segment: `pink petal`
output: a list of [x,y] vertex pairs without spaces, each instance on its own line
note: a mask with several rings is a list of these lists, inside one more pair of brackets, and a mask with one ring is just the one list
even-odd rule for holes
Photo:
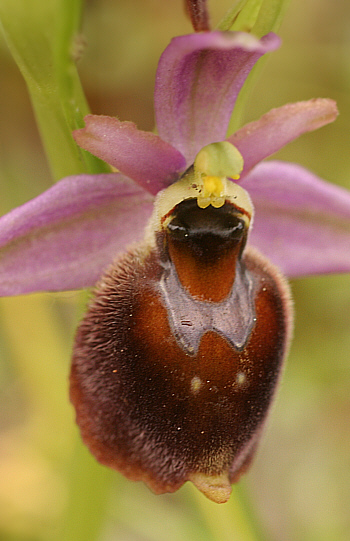
[[183,156],[178,151],[155,134],[138,130],[133,122],[120,122],[116,117],[89,115],[85,118],[86,127],[72,133],[75,139],[81,147],[115,167],[122,173],[131,178],[149,192],[155,194],[178,178],[180,172],[184,171],[186,163]]
[[280,43],[279,37],[271,33],[260,40],[249,34],[228,32],[208,32],[204,33],[187,35],[174,38],[161,57],[158,67],[155,91],[155,110],[158,130],[160,137],[178,149],[186,158],[188,164],[192,163],[197,152],[205,145],[225,138],[231,114],[238,94],[246,78],[256,61],[265,53],[276,49]]
[[124,178],[118,173],[92,176],[86,175],[67,177],[36,198],[0,218],[0,295],[16,295],[35,291],[75,289],[93,285],[117,253],[125,248],[130,243],[143,237],[144,228],[153,208],[152,197],[128,179]]
[[317,129],[335,120],[337,116],[338,112],[336,104],[333,100],[320,98],[286,105],[272,110],[263,116],[257,121],[247,124],[227,139],[238,148],[243,156],[244,160],[244,169],[242,175],[245,174],[260,161],[276,152],[284,146],[304,133]]
[[350,192],[344,189],[326,182],[298,165],[282,162],[272,161],[258,164],[245,178],[242,184],[251,196],[255,207],[255,219],[249,242],[255,245],[290,277],[315,274],[342,272],[350,272]]

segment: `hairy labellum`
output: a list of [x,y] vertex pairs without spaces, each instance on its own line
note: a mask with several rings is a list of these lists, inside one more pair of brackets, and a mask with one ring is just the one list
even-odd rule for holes
[[224,502],[229,498],[231,486],[247,468],[253,456],[278,380],[290,333],[290,308],[289,293],[285,280],[265,258],[252,248],[245,248],[252,211],[243,189],[235,185],[235,195],[228,193],[222,206],[209,205],[202,209],[190,190],[199,188],[192,184],[187,198],[181,195],[176,205],[173,185],[157,197],[154,214],[144,241],[114,262],[99,283],[87,313],[77,332],[71,376],[71,395],[84,442],[100,462],[118,470],[131,479],[145,481],[155,493],[176,491],[186,480],[190,480],[213,501]]

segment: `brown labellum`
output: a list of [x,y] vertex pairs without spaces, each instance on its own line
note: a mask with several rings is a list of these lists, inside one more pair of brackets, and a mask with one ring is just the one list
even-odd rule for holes
[[149,230],[145,242],[116,260],[100,281],[86,315],[77,332],[71,376],[71,396],[84,442],[100,462],[121,472],[130,479],[144,481],[155,493],[174,492],[189,479],[208,497],[217,502],[225,502],[229,497],[232,485],[248,467],[253,455],[276,388],[289,339],[291,312],[288,287],[276,268],[254,249],[245,247],[250,219],[246,211],[228,200],[221,208],[199,208],[195,197],[180,202],[167,213],[151,239]]

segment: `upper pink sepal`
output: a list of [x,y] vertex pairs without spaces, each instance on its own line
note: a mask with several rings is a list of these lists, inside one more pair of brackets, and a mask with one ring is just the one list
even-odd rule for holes
[[279,47],[280,39],[272,32],[259,40],[251,34],[236,32],[206,32],[175,37],[162,54],[158,66],[155,90],[155,110],[157,127],[160,137],[178,149],[186,158],[189,166],[201,148],[210,143],[224,140],[237,95],[253,66],[262,55]]

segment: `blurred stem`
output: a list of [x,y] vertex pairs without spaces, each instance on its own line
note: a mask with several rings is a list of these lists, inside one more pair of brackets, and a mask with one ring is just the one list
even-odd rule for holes
[[[82,442],[78,429],[75,428],[74,446],[67,467],[67,488],[68,496],[64,512],[60,520],[60,527],[57,532],[57,541],[95,541],[100,538],[106,519],[111,498],[111,487],[116,484],[114,472],[98,463]],[[78,306],[79,317],[84,313],[89,296],[89,292],[85,291],[80,294]]]
[[77,433],[75,448],[72,457],[69,474],[69,494],[65,512],[60,522],[61,526],[57,533],[57,541],[95,541],[99,539],[105,522],[107,510],[110,504],[110,499],[111,487],[115,480],[113,472],[106,468],[98,464],[83,444]]
[[[52,464],[53,471],[59,471],[63,468],[62,479],[64,479],[66,494],[65,508],[54,527],[43,529],[42,541],[95,541],[99,538],[105,522],[110,502],[110,490],[115,477],[113,472],[99,465],[82,443],[73,422],[72,408],[68,400],[67,377],[67,361],[69,357],[69,341],[58,324],[55,314],[53,298],[45,294],[1,299],[0,321],[8,341],[7,346],[12,355],[11,359],[21,381],[29,414],[26,426],[27,435],[24,440],[37,447],[48,462]],[[81,294],[78,299],[85,303],[87,295]],[[52,502],[56,501],[53,494]]]
[[0,0],[0,20],[8,46],[27,84],[38,126],[53,176],[56,179],[69,175],[85,172],[102,172],[108,170],[104,164],[89,154],[80,150],[72,138],[71,131],[83,125],[83,118],[89,111],[74,61],[74,49],[77,45],[82,0]]
[[241,483],[233,486],[229,502],[220,505],[213,503],[196,490],[194,491],[195,503],[199,509],[211,533],[211,537],[212,541],[264,541],[266,538],[249,504],[249,500]]

